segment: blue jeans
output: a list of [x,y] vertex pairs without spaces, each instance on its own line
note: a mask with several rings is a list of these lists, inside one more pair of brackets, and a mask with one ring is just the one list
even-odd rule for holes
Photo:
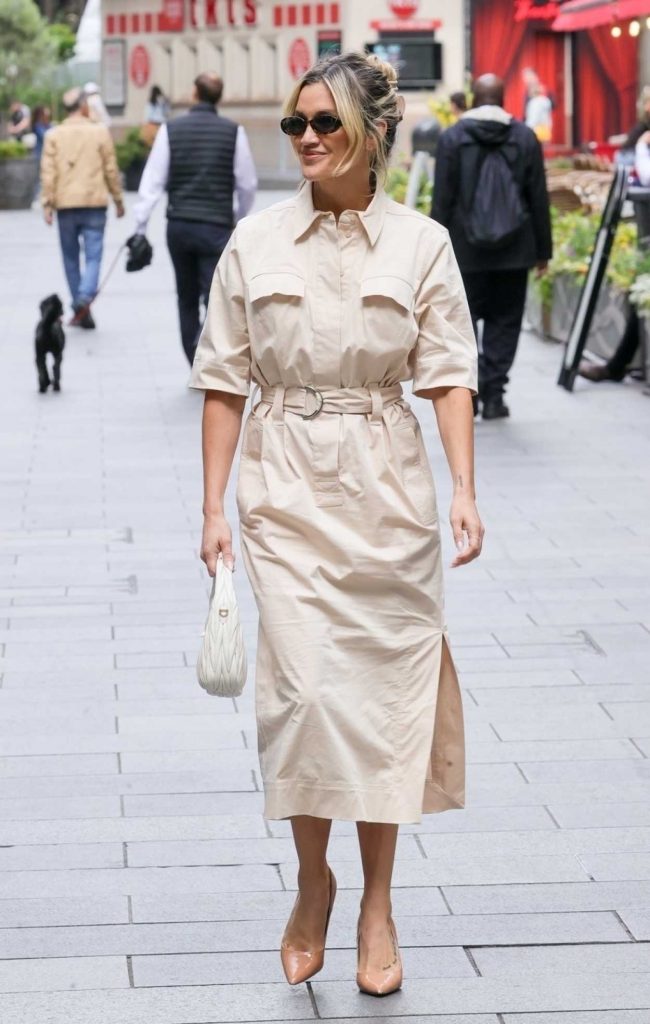
[[[103,239],[107,215],[106,208],[79,207],[59,210],[57,214],[59,233],[65,273],[72,298],[73,306],[82,305],[92,300],[97,292],[103,248]],[[84,269],[81,268],[80,254],[81,242],[83,242],[84,260]]]

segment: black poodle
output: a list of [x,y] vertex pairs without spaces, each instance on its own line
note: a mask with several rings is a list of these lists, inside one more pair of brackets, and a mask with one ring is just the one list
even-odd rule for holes
[[[35,342],[36,364],[38,372],[40,393],[45,393],[52,382],[54,391],[60,391],[60,371],[65,341],[65,337],[61,322],[64,311],[63,304],[57,294],[51,294],[40,302],[41,319],[36,327]],[[49,377],[46,359],[48,352],[53,356],[53,381]]]

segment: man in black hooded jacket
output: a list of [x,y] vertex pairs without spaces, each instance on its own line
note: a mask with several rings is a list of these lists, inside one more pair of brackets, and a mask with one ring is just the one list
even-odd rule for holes
[[[503,109],[504,85],[495,75],[483,75],[475,82],[473,107],[440,137],[437,150],[432,217],[448,228],[464,281],[475,330],[479,321],[483,322],[479,360],[479,395],[484,420],[509,416],[509,410],[503,399],[509,372],[514,360],[523,317],[529,269],[534,267],[542,274],[552,254],[551,224],[542,150],[534,132]],[[470,216],[483,160],[495,147],[500,147],[510,166],[512,187],[517,190],[521,213],[521,226],[501,245],[483,247],[468,238]]]

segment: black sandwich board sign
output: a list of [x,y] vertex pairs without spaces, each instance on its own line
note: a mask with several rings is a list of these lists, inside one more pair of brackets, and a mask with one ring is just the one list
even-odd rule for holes
[[614,238],[628,189],[628,178],[630,171],[629,167],[618,166],[607,199],[596,238],[586,278],[583,286],[564,354],[562,365],[557,384],[572,392],[579,365],[586,344],[600,290],[606,270]]

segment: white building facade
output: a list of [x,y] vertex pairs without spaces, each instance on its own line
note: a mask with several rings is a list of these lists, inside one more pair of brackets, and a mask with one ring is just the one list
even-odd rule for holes
[[102,94],[117,127],[141,123],[151,85],[160,86],[178,112],[188,105],[193,80],[200,71],[217,71],[226,83],[221,112],[246,126],[262,180],[294,179],[296,173],[289,148],[278,127],[281,105],[296,80],[323,53],[380,44],[398,64],[400,52],[410,54],[403,66],[411,68],[412,86],[407,92],[407,114],[400,144],[405,153],[409,149],[410,127],[428,114],[427,102],[435,89],[440,96],[463,88],[466,77],[466,0],[341,0],[337,2],[290,2],[286,0],[102,0]]

